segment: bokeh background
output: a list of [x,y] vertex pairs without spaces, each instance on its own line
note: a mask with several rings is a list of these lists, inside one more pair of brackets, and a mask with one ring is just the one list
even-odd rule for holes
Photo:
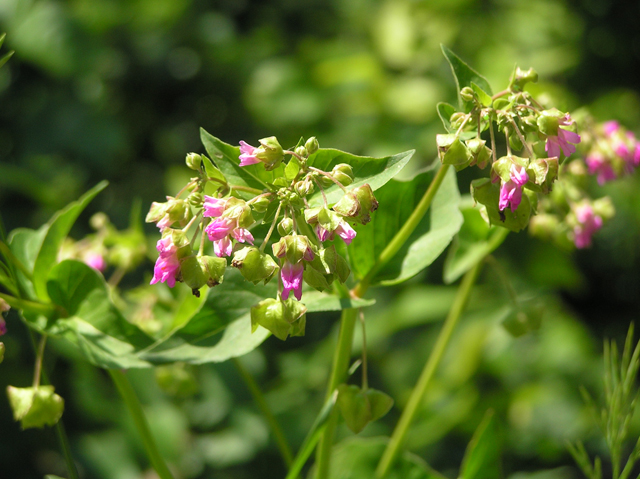
[[[440,101],[455,102],[454,81],[438,45],[445,43],[490,80],[495,92],[505,87],[514,64],[540,72],[540,90],[559,99],[558,108],[570,110],[586,104],[600,120],[616,119],[633,131],[639,132],[640,5],[611,0],[269,0],[0,0],[0,32],[8,32],[4,48],[17,53],[0,71],[0,210],[7,229],[39,226],[54,212],[105,177],[112,184],[94,201],[73,232],[77,239],[89,232],[88,217],[104,210],[118,228],[125,228],[135,199],[147,205],[179,190],[190,172],[183,166],[186,152],[204,152],[199,140],[200,127],[230,143],[276,135],[283,145],[295,144],[300,136],[318,136],[320,144],[376,157],[415,148],[417,152],[403,176],[430,164],[435,156],[435,135],[443,131],[434,106]],[[592,192],[613,197],[618,216],[596,235],[592,250],[567,252],[523,234],[511,235],[496,255],[519,295],[540,300],[544,311],[540,331],[515,339],[501,326],[509,296],[497,273],[487,267],[406,445],[446,476],[454,477],[470,436],[488,408],[495,409],[503,438],[504,474],[512,479],[578,477],[564,442],[584,437],[591,452],[604,450],[578,392],[580,384],[600,395],[602,338],[622,338],[640,307],[640,181],[637,174]],[[221,364],[188,369],[199,386],[186,381],[178,393],[161,389],[152,371],[131,372],[161,448],[180,478],[282,478],[286,472],[265,424],[233,365]],[[362,436],[389,434],[425,360],[456,289],[443,285],[442,260],[402,287],[372,291],[379,303],[367,313],[371,385],[392,395],[397,404],[385,419],[367,427]],[[46,357],[52,380],[66,401],[65,423],[83,478],[122,479],[152,477],[131,422],[106,374],[84,363],[72,361],[55,348]],[[310,316],[305,337],[280,342],[273,338],[242,360],[261,384],[291,443],[297,448],[321,406],[336,334],[336,316]],[[6,397],[0,395],[0,478],[40,478],[49,473],[65,474],[52,429],[20,431],[11,416]],[[34,357],[25,329],[11,314],[5,362],[0,367],[0,388],[30,384]],[[461,191],[467,194],[472,172],[458,174]],[[142,272],[123,282],[124,288],[141,280]]]

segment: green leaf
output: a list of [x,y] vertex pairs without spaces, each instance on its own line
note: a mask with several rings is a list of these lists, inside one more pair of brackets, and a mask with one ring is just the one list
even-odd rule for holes
[[[334,479],[370,479],[376,477],[375,470],[379,460],[388,442],[388,437],[377,437],[365,438],[353,437],[343,441],[335,446],[332,456],[329,478]],[[419,457],[407,451],[400,455],[389,472],[383,479],[444,479],[445,477],[432,469]]]
[[212,195],[220,189],[225,188],[227,181],[225,177],[222,173],[213,163],[206,155],[201,155],[202,157],[205,170],[207,177],[215,179],[214,181],[210,181],[206,183],[205,190],[205,194]]
[[485,206],[488,219],[491,224],[503,227],[515,232],[520,231],[528,225],[531,212],[531,205],[527,194],[523,191],[521,202],[516,210],[512,211],[510,207],[500,211],[499,208],[500,186],[496,183],[492,183],[488,177],[471,181],[471,187],[473,198],[479,203]]
[[[11,250],[15,256],[25,267],[29,272],[33,271],[35,261],[47,231],[46,227],[42,227],[38,231],[24,228],[20,228],[12,231],[9,236],[9,245]],[[28,298],[36,300],[36,296],[33,284],[25,275],[22,271],[18,270],[16,272],[17,279],[21,289]]]
[[473,82],[470,83],[471,87],[478,96],[478,98],[483,106],[487,107],[491,105],[493,100],[492,99],[490,95],[486,93],[483,89]]
[[43,300],[48,300],[46,283],[49,272],[57,260],[58,252],[65,238],[79,215],[93,198],[108,185],[108,182],[103,181],[87,192],[78,200],[69,204],[68,206],[54,215],[48,223],[41,228],[45,232],[36,257],[33,268],[33,280],[34,290],[37,296]]
[[[410,278],[431,264],[444,250],[458,231],[462,223],[462,215],[458,209],[459,195],[455,172],[449,171],[435,196],[428,212],[404,245],[392,259],[375,277],[373,283],[384,284],[395,284]],[[429,186],[437,170],[436,167],[418,174],[411,181],[402,181],[392,180],[375,193],[379,203],[378,210],[372,214],[372,221],[366,225],[356,225],[357,235],[348,248],[351,269],[358,280],[364,277],[373,266],[380,254],[406,221]]]
[[[320,149],[308,158],[308,165],[326,171],[331,171],[334,166],[340,163],[347,163],[353,168],[354,179],[353,183],[347,187],[348,191],[368,183],[374,191],[383,186],[401,170],[411,158],[415,150],[408,151],[391,156],[382,158],[361,157],[333,149]],[[334,204],[341,199],[344,193],[336,184],[324,189],[329,205]],[[321,206],[325,203],[321,192],[317,190],[307,198],[311,207]]]
[[461,468],[460,479],[498,479],[502,476],[500,454],[501,449],[499,436],[493,411],[489,410],[476,430],[473,437],[466,450]]
[[[230,145],[211,135],[203,129],[201,129],[201,139],[206,150],[226,179],[231,185],[248,187],[260,190],[268,189],[270,184],[278,177],[284,176],[284,166],[280,166],[272,171],[266,171],[262,164],[257,164],[241,167],[239,157],[241,148]],[[245,192],[238,192],[239,195],[245,199],[249,199],[256,195]]]
[[460,90],[466,86],[473,88],[472,82],[490,95],[492,95],[492,91],[487,79],[473,69],[449,49],[445,46],[441,45],[442,51],[450,66],[456,82],[458,97],[460,108],[464,107],[464,102],[459,95]]
[[478,207],[474,207],[472,198],[468,196],[462,200],[460,209],[464,218],[464,221],[448,252],[444,267],[443,277],[446,284],[451,284],[499,246],[506,237],[506,229],[488,225],[481,215]]
[[458,110],[454,106],[444,102],[439,102],[436,107],[437,107],[437,111],[440,118],[446,131],[450,133],[455,133],[455,129],[451,129],[450,117]]

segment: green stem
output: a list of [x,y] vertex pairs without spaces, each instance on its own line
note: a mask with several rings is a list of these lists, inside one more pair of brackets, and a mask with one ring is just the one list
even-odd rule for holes
[[[357,309],[343,309],[341,317],[341,324],[337,347],[335,351],[332,370],[326,397],[330,398],[334,391],[345,379],[351,355],[351,350],[353,341],[354,329],[357,317]],[[316,479],[326,479],[329,473],[332,445],[333,447],[333,440],[338,420],[338,411],[335,407],[331,413],[324,432],[320,440],[316,455],[316,462],[317,466]]]
[[354,294],[359,297],[363,296],[377,272],[388,263],[404,244],[423,218],[449,169],[449,165],[442,165],[425,193],[408,219],[381,253],[374,265],[354,290]]
[[70,450],[70,446],[67,435],[61,420],[59,420],[55,427],[56,435],[59,441],[61,450],[62,450],[66,465],[69,476],[69,479],[79,479],[79,476]]
[[262,194],[264,190],[261,190],[254,188],[244,186],[236,185],[229,185],[232,190],[241,191],[252,193],[256,195],[260,195]]
[[283,432],[280,426],[268,405],[258,385],[252,376],[237,358],[232,358],[235,365],[250,391],[254,400],[267,421],[272,431],[273,435],[287,468],[290,468],[293,462],[293,455]]
[[376,469],[376,478],[382,478],[387,474],[396,459],[410,426],[426,392],[432,378],[443,356],[454,329],[467,303],[471,291],[481,267],[482,261],[478,261],[473,268],[466,273],[461,283],[451,309],[417,383],[413,390],[406,406]]
[[141,405],[131,384],[122,370],[108,370],[111,377],[127,407],[134,421],[135,426],[142,438],[145,450],[152,466],[161,479],[174,479],[158,449],[152,436],[145,416]]
[[47,315],[56,312],[64,317],[67,313],[60,307],[52,304],[48,304],[16,298],[16,297],[0,293],[0,298],[4,299],[12,308],[17,309],[38,312],[44,315]]

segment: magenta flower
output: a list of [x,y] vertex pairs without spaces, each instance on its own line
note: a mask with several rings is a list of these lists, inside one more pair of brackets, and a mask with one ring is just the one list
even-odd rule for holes
[[156,224],[157,226],[161,232],[166,228],[168,228],[174,223],[171,219],[169,214],[167,212]]
[[226,207],[227,201],[229,199],[225,198],[222,199],[204,195],[205,200],[203,205],[204,211],[203,216],[208,217],[218,217],[222,215]]
[[302,281],[304,270],[304,265],[302,260],[295,264],[290,263],[288,260],[285,260],[281,273],[283,288],[281,296],[283,300],[287,300],[292,289],[297,300],[301,300],[302,292]]
[[174,287],[178,273],[179,273],[180,265],[177,255],[177,247],[172,243],[171,236],[167,236],[157,241],[157,249],[159,252],[159,256],[154,267],[154,276],[150,283],[151,284],[155,284],[159,282],[166,282],[169,287]]
[[524,184],[526,184],[529,178],[524,167],[514,164],[512,164],[510,171],[510,180],[503,183],[500,190],[499,205],[499,210],[502,211],[508,206],[510,206],[512,212],[518,208],[522,198],[522,188]]
[[618,122],[614,120],[610,121],[608,121],[603,124],[603,127],[606,135],[610,136],[614,133],[619,130],[620,126]]
[[[555,157],[560,158],[560,150],[567,157],[576,151],[575,143],[576,144],[580,143],[581,139],[577,133],[558,127],[557,136],[548,136],[545,149],[549,157]],[[564,118],[559,120],[559,126],[568,126],[574,123],[569,114],[566,114]]]
[[106,269],[106,263],[103,256],[97,253],[93,252],[86,255],[84,261],[87,265],[96,270],[102,272]]
[[205,231],[211,241],[217,241],[229,235],[236,228],[237,224],[237,220],[225,217],[217,218],[206,227]]
[[590,246],[592,235],[602,227],[603,222],[602,218],[594,213],[592,207],[587,204],[578,206],[575,210],[576,217],[579,224],[574,229],[574,241],[577,248],[582,249]]
[[259,149],[252,146],[241,140],[240,143],[240,149],[241,155],[239,156],[240,162],[240,166],[246,166],[255,164],[260,163],[260,160],[255,156],[258,152]]
[[232,252],[232,242],[229,236],[226,236],[221,239],[213,242],[214,246],[214,253],[219,257],[226,257],[231,256]]
[[344,220],[339,223],[339,224],[335,231],[329,231],[323,227],[319,224],[316,225],[315,231],[320,241],[333,240],[336,233],[348,245],[349,245],[356,235],[356,231]]
[[235,228],[232,232],[233,237],[239,242],[242,243],[249,242],[247,243],[253,244],[254,238],[250,232],[249,230],[242,228]]
[[597,180],[600,185],[602,185],[608,181],[615,179],[616,175],[611,165],[601,153],[595,152],[585,158],[585,162],[588,168],[589,175],[597,174]]
[[0,317],[0,336],[2,336],[7,333],[7,329],[5,320],[4,319]]

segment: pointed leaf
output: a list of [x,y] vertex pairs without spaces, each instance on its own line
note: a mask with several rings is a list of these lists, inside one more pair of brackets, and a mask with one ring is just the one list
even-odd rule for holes
[[[447,174],[434,198],[430,208],[421,222],[400,250],[384,268],[376,275],[374,283],[385,284],[395,284],[410,278],[431,264],[444,250],[458,231],[462,223],[462,216],[458,208],[459,194],[455,173],[452,169]],[[373,266],[380,254],[406,221],[427,189],[435,175],[436,169],[432,169],[418,174],[411,181],[402,181],[392,180],[375,193],[380,207],[373,213],[371,222],[366,225],[356,225],[357,235],[348,248],[350,265],[357,280],[364,277]]]
[[497,429],[493,411],[489,410],[476,430],[472,439],[467,448],[461,468],[460,479],[497,479],[501,478],[500,439]]
[[437,111],[440,118],[446,131],[450,133],[455,133],[455,129],[451,129],[450,117],[457,111],[454,106],[444,102],[439,102],[437,105]]
[[[471,83],[474,83],[490,95],[492,95],[492,91],[487,79],[473,69],[449,49],[445,46],[441,45],[442,51],[450,66],[456,82],[457,91],[459,96],[460,90],[465,87],[472,87]],[[458,95],[459,103],[461,108],[464,106],[464,102]]]
[[490,95],[486,93],[483,89],[473,82],[471,82],[470,85],[471,87],[478,96],[478,98],[483,106],[487,107],[491,105],[493,100],[492,99]]

